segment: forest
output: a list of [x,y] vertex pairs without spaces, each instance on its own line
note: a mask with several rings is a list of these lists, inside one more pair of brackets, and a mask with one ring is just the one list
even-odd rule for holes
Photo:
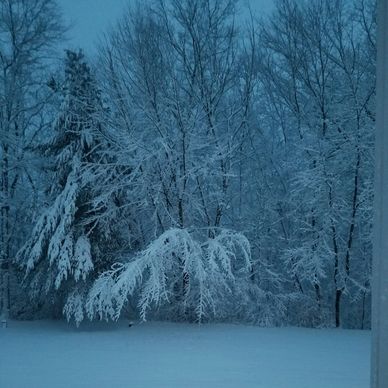
[[87,320],[148,320],[203,323],[212,322],[244,323],[268,327],[277,326],[330,327],[369,329],[371,324],[371,287],[376,55],[376,7],[375,0],[279,0],[267,17],[253,12],[242,0],[157,0],[130,3],[119,19],[101,38],[94,56],[88,57],[83,50],[64,50],[68,28],[56,0],[0,0],[0,309],[2,320],[63,319],[81,325]]

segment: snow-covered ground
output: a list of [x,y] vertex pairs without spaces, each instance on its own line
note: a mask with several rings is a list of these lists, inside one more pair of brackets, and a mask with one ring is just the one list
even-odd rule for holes
[[369,384],[370,333],[358,331],[301,329],[293,328],[267,329],[247,326],[227,325],[197,325],[162,323],[146,323],[129,328],[125,322],[107,325],[103,323],[84,325],[77,329],[63,322],[11,322],[8,329],[0,329],[0,388],[76,388],[80,387],[107,388],[255,388],[367,388]]

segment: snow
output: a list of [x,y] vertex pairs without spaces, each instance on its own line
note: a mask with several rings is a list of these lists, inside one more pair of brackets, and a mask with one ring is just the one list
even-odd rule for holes
[[36,321],[32,322],[10,322],[8,329],[0,329],[0,388],[78,388],[85,387],[194,388],[345,388],[368,388],[369,382],[370,332],[364,331],[300,329],[296,328],[274,328],[269,329],[250,326],[216,324],[200,325],[164,323],[145,323],[128,327],[128,323],[121,321],[115,324],[99,323],[82,324],[78,329],[63,322]]

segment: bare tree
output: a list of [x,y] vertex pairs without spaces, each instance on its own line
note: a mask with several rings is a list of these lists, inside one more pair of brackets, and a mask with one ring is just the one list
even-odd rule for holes
[[19,189],[25,190],[23,195],[27,197],[27,190],[25,186],[33,182],[29,172],[27,156],[29,147],[44,124],[43,109],[46,97],[43,91],[45,87],[44,70],[50,63],[50,51],[64,32],[60,18],[60,13],[54,0],[2,0],[0,4],[0,145],[1,167],[1,190],[0,195],[1,205],[0,228],[1,242],[1,301],[0,310],[6,320],[9,313],[10,305],[10,264],[16,249],[16,242],[15,223],[18,216],[18,206],[13,202]]
[[[340,326],[363,295],[369,287],[370,240],[369,235],[371,197],[369,187],[373,161],[371,152],[373,134],[374,88],[373,59],[368,61],[364,53],[372,51],[374,35],[373,19],[366,12],[366,2],[361,2],[361,7],[354,12],[345,1],[328,2],[324,1],[302,2],[283,0],[278,3],[277,9],[262,33],[264,47],[262,80],[265,92],[273,106],[284,148],[288,154],[292,153],[292,160],[286,157],[287,162],[293,166],[291,170],[293,176],[284,175],[292,203],[288,202],[288,218],[292,224],[288,238],[289,243],[284,256],[294,275],[300,280],[300,289],[313,288],[318,309],[318,316],[326,322],[325,314],[333,317],[336,326]],[[347,298],[347,304],[343,303],[344,294]],[[361,309],[364,316],[365,300]],[[372,8],[371,2],[368,6],[368,13]],[[364,279],[359,278],[360,273],[364,274]]]
[[[237,202],[231,195],[232,184],[236,186],[242,142],[246,140],[247,123],[253,90],[253,76],[255,69],[253,35],[246,37],[236,28],[236,1],[230,0],[214,1],[210,0],[180,1],[157,1],[147,8],[132,7],[106,39],[102,47],[100,60],[103,66],[103,78],[112,102],[113,120],[112,125],[121,129],[124,137],[122,151],[136,168],[139,176],[131,186],[133,202],[144,246],[171,227],[194,230],[210,237],[216,237],[219,228],[232,223],[234,211],[229,209]],[[189,275],[183,271],[177,293],[183,298],[189,288]],[[185,268],[185,258],[180,257],[180,267]]]

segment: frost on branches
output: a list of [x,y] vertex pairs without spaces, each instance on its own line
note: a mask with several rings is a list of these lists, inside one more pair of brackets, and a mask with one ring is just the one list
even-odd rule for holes
[[250,246],[248,241],[242,234],[223,229],[213,238],[208,238],[204,242],[194,238],[192,233],[184,229],[170,229],[161,235],[144,250],[140,252],[127,263],[123,264],[118,263],[99,277],[94,284],[89,293],[86,307],[90,320],[97,316],[101,319],[118,319],[129,298],[136,295],[141,318],[145,321],[147,313],[151,308],[158,309],[163,307],[168,310],[172,306],[180,308],[181,318],[185,319],[201,321],[211,316],[216,318],[227,299],[233,297],[240,286],[248,280],[251,272],[251,265]]

